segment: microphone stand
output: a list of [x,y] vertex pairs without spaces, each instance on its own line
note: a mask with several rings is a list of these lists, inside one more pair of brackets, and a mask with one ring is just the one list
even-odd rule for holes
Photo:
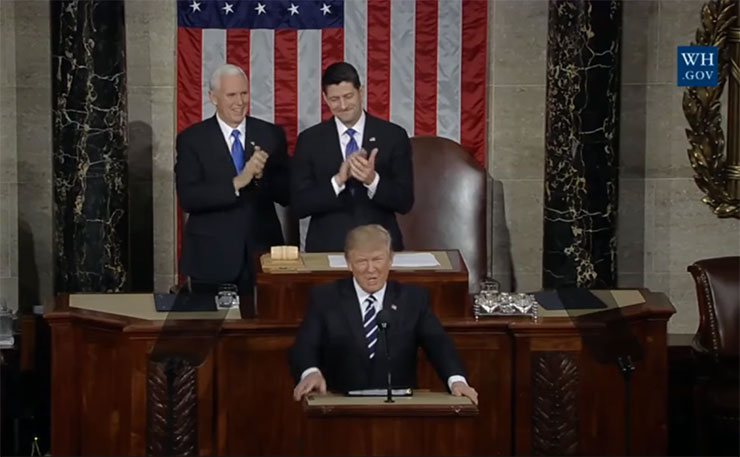
[[636,370],[631,357],[632,356],[628,355],[625,357],[618,357],[617,359],[620,371],[623,377],[625,388],[625,400],[624,404],[625,424],[624,423],[625,431],[625,454],[630,457],[631,453],[631,439],[630,420],[631,410],[630,406],[631,388],[630,382],[632,373]]
[[391,359],[388,342],[387,327],[388,329],[388,319],[383,310],[381,310],[378,317],[378,325],[385,348],[387,364],[387,393],[385,403],[394,403],[392,396],[392,389],[391,366]]

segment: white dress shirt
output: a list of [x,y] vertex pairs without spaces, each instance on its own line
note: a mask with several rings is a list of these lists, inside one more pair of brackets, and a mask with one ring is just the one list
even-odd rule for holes
[[[231,152],[234,140],[232,133],[235,129],[222,120],[218,114],[216,114],[217,121],[224,137],[225,141],[228,146],[229,151]],[[240,132],[239,139],[243,149],[246,154],[245,140],[246,118],[241,121],[241,123],[235,128]]]
[[[356,132],[353,136],[358,146],[358,152],[362,148],[364,131],[366,116],[363,110],[357,122],[353,126],[349,127],[342,123],[338,118],[334,117],[337,129],[343,162],[346,160],[346,148],[350,141],[350,135],[346,132],[350,127]],[[368,198],[372,199],[376,191],[380,179],[378,171],[376,171],[374,180],[369,184],[363,184],[368,190]],[[332,175],[331,183],[337,197],[346,187],[346,183],[340,186]]]
[[[217,112],[216,116],[219,126],[221,130],[230,153],[235,140],[231,133],[236,129],[229,125],[221,119]],[[239,138],[243,150],[246,155],[245,139],[246,121],[245,117],[241,122],[236,128],[240,133]],[[235,194],[238,198],[240,195],[239,190],[235,188]],[[232,161],[233,163],[233,156]]]
[[[360,316],[364,316],[365,310],[365,300],[372,294],[376,299],[374,303],[376,314],[382,310],[384,297],[386,290],[387,283],[379,290],[371,294],[362,289],[354,277],[353,282],[356,294],[359,302],[360,310]],[[454,375],[449,377],[447,381],[448,387],[451,391],[452,384],[459,381],[467,384],[466,378],[460,375]],[[301,374],[301,380],[313,372],[321,372],[317,367],[310,367]]]

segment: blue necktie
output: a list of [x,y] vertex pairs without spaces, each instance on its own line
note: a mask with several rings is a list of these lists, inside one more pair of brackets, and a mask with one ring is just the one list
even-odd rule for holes
[[244,150],[242,145],[239,139],[240,133],[238,129],[234,129],[231,134],[234,139],[231,149],[232,158],[237,174],[241,172],[244,166]]
[[370,359],[374,358],[378,333],[378,328],[376,322],[376,312],[374,304],[376,299],[372,294],[366,298],[365,303],[366,307],[364,312],[363,323],[364,331]]
[[359,149],[358,145],[354,137],[354,134],[357,133],[354,129],[350,128],[346,130],[346,133],[350,136],[350,140],[346,147],[345,152],[345,158],[347,158],[353,153],[357,152]]

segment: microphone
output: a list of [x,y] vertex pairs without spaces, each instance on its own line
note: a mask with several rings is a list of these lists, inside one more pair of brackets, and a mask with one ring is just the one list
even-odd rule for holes
[[389,349],[389,344],[387,332],[390,321],[390,313],[384,308],[377,313],[376,320],[382,339],[383,337],[387,362],[387,396],[385,402],[388,403],[393,403],[392,394],[391,369],[391,359]]

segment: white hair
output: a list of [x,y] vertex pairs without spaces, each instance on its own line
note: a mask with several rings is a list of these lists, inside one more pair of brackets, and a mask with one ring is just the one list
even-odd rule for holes
[[221,77],[225,76],[236,75],[241,75],[248,83],[248,78],[242,68],[232,64],[223,64],[216,69],[211,75],[209,82],[209,90],[212,91],[218,90],[220,83]]

